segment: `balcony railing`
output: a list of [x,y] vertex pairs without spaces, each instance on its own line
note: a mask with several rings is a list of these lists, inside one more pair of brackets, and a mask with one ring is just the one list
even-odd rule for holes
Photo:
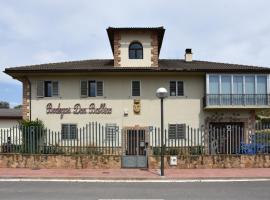
[[270,105],[269,103],[270,101],[270,94],[207,94],[204,98],[204,106],[265,106]]

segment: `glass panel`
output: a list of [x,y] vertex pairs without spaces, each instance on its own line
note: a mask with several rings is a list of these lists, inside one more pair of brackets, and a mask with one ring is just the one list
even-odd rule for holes
[[89,81],[89,96],[91,97],[95,97],[96,95],[96,82],[94,81]]
[[233,79],[233,105],[242,105],[244,102],[243,96],[244,98],[243,91],[243,76],[234,76]]
[[130,45],[130,49],[142,49],[142,45],[138,43],[134,43]]
[[170,81],[170,96],[176,96],[176,81]]
[[216,105],[220,104],[219,91],[219,76],[215,75],[211,75],[210,77],[209,75],[209,87],[208,104],[211,105]]
[[253,76],[246,76],[245,79],[245,93],[248,94],[255,94],[255,77]]
[[142,49],[140,50],[136,50],[136,59],[143,59],[143,50]]
[[178,96],[184,96],[184,86],[183,88],[184,84],[183,86],[183,81],[178,81],[177,84],[177,90]]
[[267,92],[267,77],[265,76],[257,76],[257,94],[266,94]]
[[136,50],[129,50],[129,59],[135,59],[136,57]]
[[231,103],[231,76],[221,76],[221,104],[224,105],[230,105]]
[[52,85],[51,81],[45,81],[45,97],[51,97],[52,95]]
[[255,103],[255,97],[254,99],[255,95],[254,96],[255,92],[255,76],[245,76],[245,104],[248,105],[254,105]]
[[132,81],[132,96],[140,96],[140,81]]
[[217,76],[209,76],[209,93],[212,94],[219,94],[219,77]]
[[267,77],[265,76],[257,76],[257,93],[256,98],[258,106],[259,105],[266,105],[267,103]]

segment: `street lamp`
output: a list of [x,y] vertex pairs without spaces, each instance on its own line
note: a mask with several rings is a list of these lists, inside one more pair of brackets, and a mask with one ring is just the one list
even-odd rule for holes
[[164,122],[163,117],[164,119],[163,105],[163,101],[168,95],[168,93],[166,89],[161,87],[162,88],[158,88],[156,92],[156,96],[161,100],[161,164],[160,168],[161,172],[161,176],[164,176],[164,146],[165,148],[164,141],[164,130],[163,125],[164,127]]

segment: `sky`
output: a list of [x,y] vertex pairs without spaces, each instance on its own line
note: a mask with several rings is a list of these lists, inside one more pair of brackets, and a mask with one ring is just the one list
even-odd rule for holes
[[270,0],[258,0],[254,1],[248,0],[165,0],[100,0],[96,1],[88,0],[0,0],[0,101],[8,101],[11,107],[22,103],[22,87],[20,82],[1,72],[7,67],[77,60],[113,58],[106,31],[106,27],[163,26],[166,30],[160,56],[162,58],[168,58],[183,59],[185,48],[193,48],[194,60],[202,60],[220,62],[244,64],[270,67],[270,14],[269,10]]

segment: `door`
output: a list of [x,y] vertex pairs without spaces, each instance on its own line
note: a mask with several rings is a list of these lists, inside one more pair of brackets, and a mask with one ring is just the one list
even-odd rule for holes
[[210,154],[236,154],[240,152],[240,147],[243,140],[244,135],[243,134],[243,123],[210,123],[209,130],[209,146]]
[[127,168],[146,168],[147,166],[147,148],[148,144],[146,141],[146,129],[134,128],[136,129],[126,129],[124,132],[124,139],[125,149],[124,154],[122,157],[122,167]]

